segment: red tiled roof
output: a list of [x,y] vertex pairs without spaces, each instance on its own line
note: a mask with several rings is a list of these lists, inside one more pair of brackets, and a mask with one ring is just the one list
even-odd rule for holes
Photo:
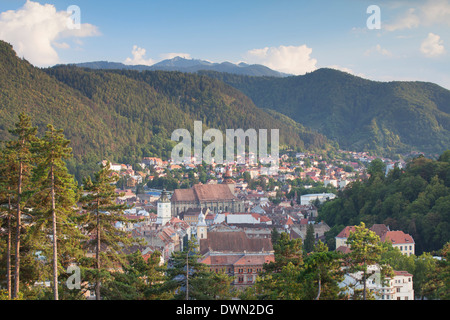
[[389,229],[386,225],[382,224],[375,224],[369,229],[374,232],[381,238]]
[[355,232],[355,226],[347,226],[335,237],[340,238],[348,238],[348,237],[350,233],[351,232]]
[[172,197],[172,201],[195,201],[218,200],[231,200],[236,198],[231,192],[230,188],[224,184],[209,184],[203,185],[197,184],[199,185],[195,185],[190,189],[176,189]]
[[385,242],[389,240],[393,244],[414,244],[414,241],[412,237],[408,234],[406,234],[402,231],[388,231],[381,237],[381,241]]
[[397,276],[404,276],[411,277],[414,276],[406,271],[398,271],[394,270],[394,275]]

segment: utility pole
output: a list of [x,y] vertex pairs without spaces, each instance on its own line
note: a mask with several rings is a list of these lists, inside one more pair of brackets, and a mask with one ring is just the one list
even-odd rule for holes
[[186,300],[189,300],[189,261],[188,257],[189,253],[189,245],[188,248],[186,255]]

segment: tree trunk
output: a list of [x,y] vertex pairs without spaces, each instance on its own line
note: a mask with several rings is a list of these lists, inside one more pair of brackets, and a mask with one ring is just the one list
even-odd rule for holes
[[100,274],[99,276],[101,264],[100,261],[100,248],[101,244],[100,231],[100,226],[99,205],[99,201],[97,198],[97,236],[96,257],[97,270],[96,291],[96,300],[101,300],[100,293]]
[[[12,238],[11,221],[11,199],[9,193],[8,196],[8,203],[7,224],[8,233],[7,238],[7,260],[6,264],[7,272],[6,277],[7,285],[8,299],[11,299],[12,288],[11,281],[11,242]],[[8,190],[10,190],[10,187],[8,187]]]
[[318,293],[315,299],[315,300],[319,300],[321,293],[321,278],[319,273],[318,286]]
[[15,257],[14,284],[15,282],[14,289],[13,298],[17,298],[19,293],[20,271],[20,245],[21,223],[21,214],[20,203],[21,199],[22,185],[23,164],[20,160],[19,166],[18,189],[17,199],[17,203],[16,224],[17,222],[16,229],[16,234],[15,253]]
[[51,178],[51,189],[52,207],[53,241],[53,281],[54,299],[57,300],[59,299],[58,294],[58,273],[57,252],[57,231],[56,227],[57,223],[56,219],[57,219],[56,215],[55,194],[55,188],[53,164],[52,165],[50,170]]
[[186,256],[186,300],[189,300],[189,248],[188,248]]

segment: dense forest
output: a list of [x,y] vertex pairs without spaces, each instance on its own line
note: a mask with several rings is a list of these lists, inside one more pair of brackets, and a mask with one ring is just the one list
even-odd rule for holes
[[320,209],[319,217],[332,227],[328,235],[330,248],[334,248],[334,238],[345,226],[356,225],[362,222],[370,226],[376,223],[386,224],[392,230],[401,230],[411,235],[415,241],[417,253],[428,252],[441,249],[444,244],[450,240],[450,151],[446,151],[436,161],[420,156],[410,161],[404,169],[396,167],[385,176],[385,167],[382,161],[378,159],[373,161],[368,168],[369,178],[352,183],[350,187],[338,192],[337,198],[324,204]]
[[281,78],[245,76],[207,71],[200,73],[220,80],[240,90],[250,98],[258,107],[272,109],[288,116],[297,122],[314,129],[323,134],[328,138],[337,142],[342,149],[369,151],[380,156],[396,157],[400,154],[407,153],[413,150],[425,152],[429,155],[439,155],[447,149],[450,144],[450,91],[432,83],[420,82],[377,82],[354,76],[344,72],[325,68],[300,76],[294,76]]
[[324,136],[293,122],[286,122],[256,107],[253,102],[238,90],[218,80],[204,76],[179,72],[147,71],[90,70],[69,66],[61,66],[45,69],[36,68],[25,60],[18,58],[10,45],[0,40],[0,87],[2,88],[0,98],[0,139],[11,139],[8,128],[16,119],[20,112],[25,112],[32,118],[40,134],[45,131],[46,125],[50,123],[59,128],[64,128],[64,133],[71,142],[75,157],[68,160],[69,169],[79,182],[87,173],[93,172],[98,162],[104,158],[125,163],[134,163],[144,156],[156,156],[168,159],[171,151],[176,142],[170,140],[172,131],[178,128],[185,128],[191,131],[195,120],[202,121],[204,129],[215,128],[220,130],[231,129],[280,129],[280,146],[294,148],[298,150],[327,150],[335,148]]

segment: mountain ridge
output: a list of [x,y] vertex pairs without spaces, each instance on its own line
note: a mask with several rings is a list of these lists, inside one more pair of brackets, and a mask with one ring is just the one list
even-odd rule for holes
[[252,77],[207,71],[199,73],[221,80],[243,92],[259,107],[275,110],[306,126],[318,131],[348,150],[369,151],[381,155],[396,155],[416,151],[437,155],[450,148],[450,91],[434,83],[418,81],[397,81],[385,82],[369,80],[330,68],[322,68],[304,75],[280,78],[260,77]]
[[210,62],[205,60],[197,59],[188,59],[177,56],[171,59],[165,59],[150,66],[144,65],[128,65],[120,62],[98,61],[70,64],[78,67],[94,69],[120,69],[144,71],[174,71],[194,73],[202,70],[223,72],[253,76],[287,77],[291,75],[273,70],[265,66],[257,64],[251,64],[243,63],[235,64],[227,61],[219,63]]
[[199,120],[203,122],[203,129],[216,128],[223,131],[228,128],[280,129],[280,145],[291,146],[304,150],[309,149],[324,150],[331,147],[325,137],[299,125],[293,126],[286,124],[255,106],[251,100],[238,90],[216,79],[196,74],[160,71],[108,70],[96,70],[65,66],[43,69],[37,68],[24,59],[18,58],[11,45],[0,40],[0,139],[4,141],[13,138],[8,130],[14,126],[20,112],[26,112],[32,119],[33,125],[38,127],[41,135],[49,123],[59,129],[63,129],[73,148],[74,158],[68,161],[69,170],[75,175],[78,181],[95,171],[98,162],[104,159],[133,164],[138,162],[145,156],[156,156],[167,160],[176,142],[171,140],[171,131],[180,128],[187,128],[192,134],[194,121]]

